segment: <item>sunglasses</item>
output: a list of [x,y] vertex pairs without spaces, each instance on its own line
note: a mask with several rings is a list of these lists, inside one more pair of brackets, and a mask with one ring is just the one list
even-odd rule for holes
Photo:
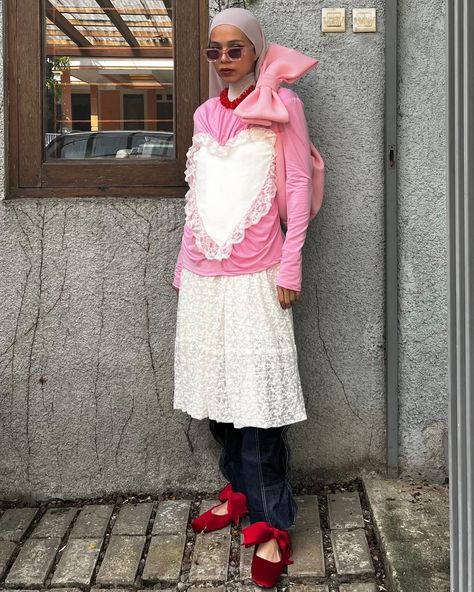
[[245,46],[240,46],[232,47],[226,50],[218,48],[205,48],[201,50],[202,53],[206,58],[209,62],[214,62],[221,58],[223,53],[227,55],[231,61],[236,61],[240,60],[245,52],[247,48],[253,47],[253,45],[247,45]]

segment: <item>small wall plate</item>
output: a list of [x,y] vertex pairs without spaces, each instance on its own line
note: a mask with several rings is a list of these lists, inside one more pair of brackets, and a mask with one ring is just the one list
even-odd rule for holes
[[322,8],[322,32],[343,32],[346,30],[345,23],[345,8]]
[[353,32],[376,32],[376,8],[353,8],[352,12]]

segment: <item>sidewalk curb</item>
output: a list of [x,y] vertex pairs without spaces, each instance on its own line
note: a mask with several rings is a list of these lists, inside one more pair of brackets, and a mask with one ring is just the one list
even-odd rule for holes
[[446,486],[414,481],[408,478],[389,480],[378,475],[364,474],[361,480],[367,497],[379,546],[385,563],[387,579],[392,592],[449,592],[449,512],[448,491]]

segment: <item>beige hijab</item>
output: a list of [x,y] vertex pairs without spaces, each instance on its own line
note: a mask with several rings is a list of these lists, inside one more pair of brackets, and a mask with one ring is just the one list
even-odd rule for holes
[[[246,9],[240,8],[228,8],[215,15],[209,25],[208,44],[209,44],[211,33],[214,27],[225,24],[234,26],[240,29],[249,39],[255,48],[255,52],[258,58],[255,64],[255,80],[258,80],[259,73],[261,64],[265,56],[268,47],[264,33],[258,21],[252,12]],[[209,63],[209,98],[217,96],[227,85],[216,72],[213,63]]]

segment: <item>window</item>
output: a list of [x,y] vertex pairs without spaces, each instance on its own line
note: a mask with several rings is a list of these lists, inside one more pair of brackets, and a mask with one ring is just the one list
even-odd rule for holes
[[8,148],[8,183],[7,198],[30,197],[111,196],[183,196],[187,188],[184,178],[186,154],[191,142],[194,110],[207,96],[208,64],[201,58],[199,48],[205,46],[208,26],[208,0],[39,0],[35,2],[20,0],[6,0]]

